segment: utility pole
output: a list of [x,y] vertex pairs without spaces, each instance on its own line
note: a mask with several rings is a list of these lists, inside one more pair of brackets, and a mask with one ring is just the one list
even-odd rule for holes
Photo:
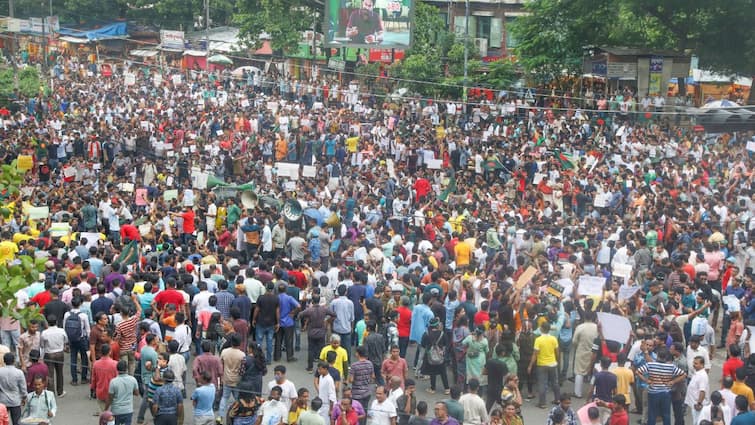
[[9,16],[10,18],[14,18],[14,0],[9,0]]
[[465,26],[464,49],[464,64],[463,87],[463,92],[462,96],[464,105],[464,113],[466,116],[467,104],[467,91],[468,69],[468,52],[469,30],[470,6],[470,0],[465,0]]
[[[209,0],[204,0],[205,14],[205,34],[206,48],[207,54],[206,59],[209,59],[210,53],[209,28],[210,22],[209,24],[210,11]],[[206,61],[206,70],[209,70],[209,63]]]

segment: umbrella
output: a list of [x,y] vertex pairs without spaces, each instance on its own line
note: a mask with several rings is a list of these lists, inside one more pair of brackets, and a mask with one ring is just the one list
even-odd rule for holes
[[708,109],[721,108],[735,107],[737,107],[741,106],[734,102],[724,99],[722,100],[715,100],[707,103],[700,108]]
[[209,57],[208,60],[209,63],[219,64],[230,65],[234,62],[233,61],[225,55],[218,54]]
[[253,66],[242,66],[233,70],[231,74],[235,77],[240,77],[243,75],[244,71],[254,73],[260,74],[261,73],[261,69]]
[[317,209],[313,208],[309,208],[303,211],[303,215],[313,219],[317,222],[318,226],[322,224],[323,222],[323,218],[321,212]]

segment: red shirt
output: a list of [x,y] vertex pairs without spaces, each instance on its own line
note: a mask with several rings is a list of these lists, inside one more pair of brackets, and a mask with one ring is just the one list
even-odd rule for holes
[[103,357],[94,362],[92,369],[92,376],[90,388],[95,390],[96,398],[99,400],[104,401],[108,400],[109,386],[110,381],[118,376],[117,367],[117,361],[109,357]]
[[397,325],[399,337],[409,337],[410,333],[411,323],[411,316],[412,314],[410,309],[404,306],[401,306],[396,309],[399,315]]
[[490,321],[490,316],[488,312],[486,311],[482,311],[482,310],[477,312],[474,316],[474,324],[477,326],[482,326],[486,323]]
[[722,372],[722,377],[731,376],[733,380],[736,380],[736,373],[735,373],[737,369],[744,366],[744,362],[740,358],[736,357],[731,357],[723,363]]
[[52,298],[50,292],[48,291],[44,291],[37,294],[33,297],[32,297],[30,301],[35,304],[42,308],[49,302],[50,302]]
[[182,229],[183,233],[192,234],[195,230],[195,224],[194,222],[195,218],[195,214],[193,210],[189,208],[189,210],[181,214],[181,216],[183,219]]
[[628,414],[626,410],[618,411],[613,411],[610,417],[609,421],[609,425],[629,425],[629,419]]
[[129,224],[125,224],[121,226],[120,234],[122,239],[124,240],[128,239],[130,241],[140,241],[140,233],[137,227],[133,225]]
[[295,270],[289,270],[288,273],[289,277],[293,279],[293,282],[296,287],[300,289],[304,289],[306,286],[307,281],[306,280],[306,276],[301,271]]
[[167,289],[160,292],[155,296],[154,300],[157,306],[162,310],[166,304],[173,304],[178,308],[184,305],[184,298],[182,294],[178,291],[174,289]]

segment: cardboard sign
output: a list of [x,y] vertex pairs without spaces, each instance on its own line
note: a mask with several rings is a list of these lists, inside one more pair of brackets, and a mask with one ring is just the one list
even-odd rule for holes
[[191,174],[192,187],[199,190],[203,190],[207,188],[208,174],[203,172],[196,172]]
[[96,247],[98,242],[100,239],[100,233],[92,232],[83,232],[79,234],[79,240],[86,239],[87,241],[86,245],[84,245],[88,248],[92,247]]
[[517,290],[521,289],[529,283],[532,278],[536,275],[538,270],[534,267],[530,266],[521,274],[515,285]]
[[69,223],[63,222],[57,222],[51,224],[50,229],[50,235],[53,237],[59,237],[67,235],[71,232],[71,228]]
[[736,296],[732,295],[722,296],[722,301],[726,306],[728,312],[737,312],[741,311],[741,307],[740,300]]
[[428,170],[429,169],[440,169],[442,168],[443,160],[439,159],[431,159],[433,160],[429,160],[426,162]]
[[124,75],[124,82],[126,86],[130,86],[135,84],[136,80],[136,78],[135,74],[128,73]]
[[140,188],[135,190],[135,204],[138,206],[142,206],[147,205],[148,201],[147,196],[148,196],[148,192],[146,188]]
[[129,193],[133,193],[134,191],[134,184],[130,183],[120,183],[118,186],[120,191]]
[[19,155],[17,158],[17,169],[20,171],[27,171],[33,168],[33,160],[32,156],[28,155]]
[[29,219],[36,220],[45,219],[49,217],[49,206],[43,206],[41,207],[31,207],[29,210]]
[[394,160],[392,159],[387,159],[386,162],[387,171],[389,175],[389,176],[394,178],[396,177]]
[[164,201],[168,202],[170,201],[178,198],[178,190],[174,189],[170,189],[172,190],[167,190],[163,193],[163,197]]
[[171,77],[174,85],[178,85],[182,83],[182,76],[180,75],[174,75]]
[[602,296],[605,285],[605,278],[601,277],[587,276],[580,276],[579,281],[579,295],[590,296]]
[[299,164],[281,162],[277,162],[275,165],[277,169],[277,175],[280,177],[287,177],[293,180],[298,180],[299,176]]
[[302,177],[308,177],[312,178],[316,177],[317,171],[317,167],[315,166],[308,166],[304,165],[302,169]]
[[631,331],[631,324],[627,318],[619,315],[609,313],[597,312],[598,320],[602,328],[604,339],[617,342],[622,344],[626,343],[629,339]]
[[620,286],[618,296],[618,300],[621,301],[627,300],[631,298],[640,288],[639,286],[629,286],[625,284]]

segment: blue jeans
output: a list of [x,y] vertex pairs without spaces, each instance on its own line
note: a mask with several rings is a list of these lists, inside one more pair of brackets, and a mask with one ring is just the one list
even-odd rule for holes
[[261,348],[263,341],[263,336],[266,344],[266,360],[269,365],[272,361],[273,353],[273,346],[274,326],[262,326],[258,324],[256,327],[256,340]]
[[133,419],[133,412],[131,413],[120,415],[114,415],[116,425],[132,425]]
[[78,360],[80,357],[82,363],[81,370],[81,380],[83,381],[87,379],[88,375],[88,359],[87,352],[89,345],[87,340],[83,340],[70,343],[70,353],[71,361],[70,368],[72,380],[74,382],[78,382],[77,372],[78,366]]
[[647,399],[648,401],[648,413],[647,424],[655,424],[657,416],[661,416],[664,425],[671,425],[671,393],[667,391],[662,393],[648,393]]
[[20,334],[19,330],[4,330],[0,332],[0,342],[7,347],[9,347],[11,353],[16,353],[18,345]]
[[560,376],[566,376],[568,371],[569,367],[571,340],[564,342],[559,339],[560,360],[562,360],[561,365]]
[[220,418],[226,418],[227,409],[231,404],[228,399],[232,396],[234,400],[238,400],[238,390],[229,386],[224,384],[223,387],[222,394],[219,406],[218,413]]
[[348,354],[348,358],[351,359],[351,353],[352,337],[351,333],[347,333],[343,334],[342,333],[338,333],[341,339],[341,347],[342,347],[346,350]]

